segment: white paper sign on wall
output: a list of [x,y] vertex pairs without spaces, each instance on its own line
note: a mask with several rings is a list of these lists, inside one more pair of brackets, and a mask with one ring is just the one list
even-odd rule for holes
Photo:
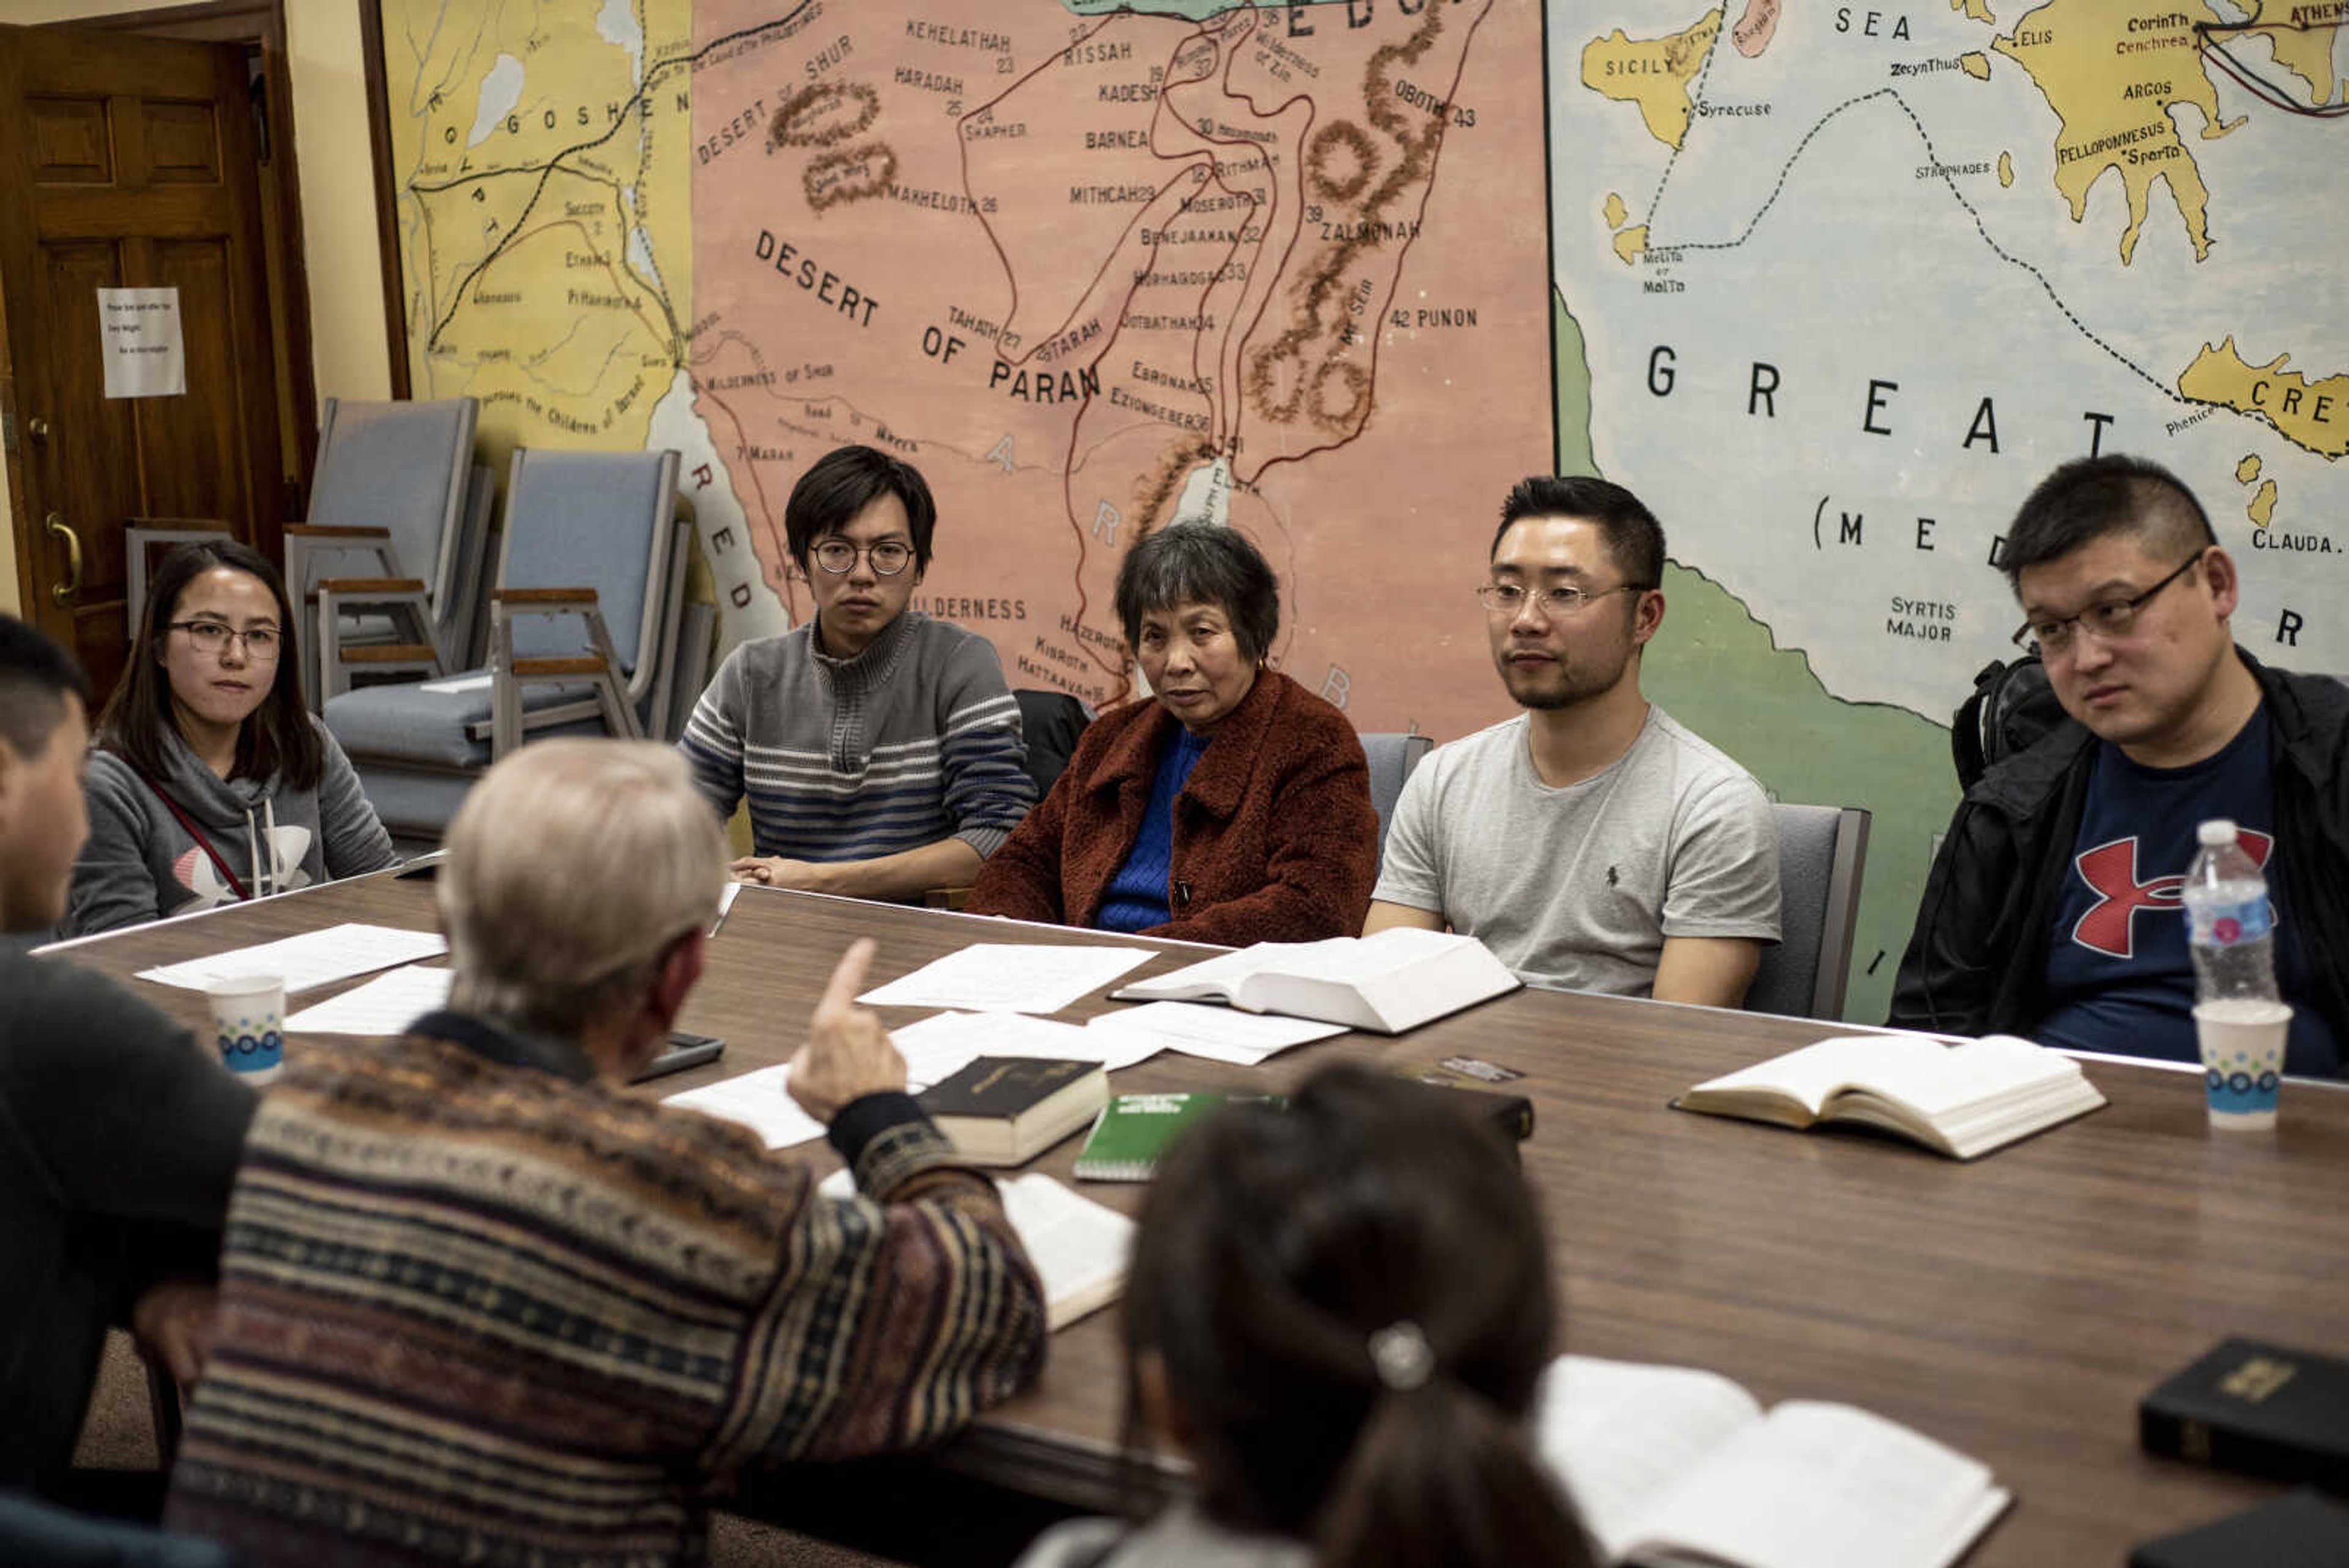
[[98,288],[105,397],[109,399],[183,395],[187,389],[179,289],[175,287]]

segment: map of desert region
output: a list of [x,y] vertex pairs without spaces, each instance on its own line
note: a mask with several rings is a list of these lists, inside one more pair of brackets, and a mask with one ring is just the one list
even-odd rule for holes
[[843,441],[877,443],[917,463],[940,501],[936,558],[915,604],[991,636],[1015,684],[1056,686],[1099,702],[1129,689],[1110,597],[1119,559],[1141,535],[1180,515],[1230,523],[1267,552],[1285,591],[1280,665],[1369,728],[1463,728],[1505,710],[1472,595],[1500,498],[1513,480],[1553,462],[1540,10],[1534,0],[1223,8],[1086,16],[1053,5],[802,5],[779,23],[774,0],[705,0],[695,8],[692,380],[769,580],[797,618],[807,601],[788,573],[781,524],[789,486],[814,456]]

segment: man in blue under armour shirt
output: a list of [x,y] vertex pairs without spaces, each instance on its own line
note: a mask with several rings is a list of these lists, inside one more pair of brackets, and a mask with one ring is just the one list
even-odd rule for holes
[[2112,454],[2064,464],[2029,495],[2009,533],[2002,562],[2027,618],[2017,640],[2036,648],[2068,722],[1984,774],[1961,805],[1934,865],[1894,992],[1892,1023],[1951,1033],[2018,1032],[2055,1046],[2195,1061],[2194,979],[2180,896],[2201,819],[2231,817],[2265,873],[2279,918],[2279,984],[2294,1007],[2286,1072],[2335,1077],[2349,1070],[2349,691],[2335,680],[2267,669],[2234,643],[2229,620],[2240,599],[2239,574],[2195,498],[2172,473],[2143,460]]

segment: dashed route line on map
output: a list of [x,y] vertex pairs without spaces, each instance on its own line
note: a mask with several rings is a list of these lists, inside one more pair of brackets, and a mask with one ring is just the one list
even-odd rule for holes
[[[1648,205],[1649,222],[1652,223],[1681,153],[1688,139],[1688,133],[1694,129],[1694,115],[1683,130],[1680,145],[1674,146]],[[1718,50],[1723,35],[1728,31],[1725,4],[1723,9],[1723,20],[1700,67],[1697,78],[1689,95],[1692,106],[1702,101],[1702,88],[1709,78],[1710,66]]]
[[[1966,212],[1982,242],[2000,259],[2029,274],[2065,319],[2084,337],[2172,402],[2184,406],[2220,410],[2266,426],[2289,443],[2321,458],[2326,454],[2290,435],[2272,421],[2230,405],[2187,397],[2136,362],[2088,327],[2065,301],[2037,265],[2010,253],[1991,235],[1979,210],[1967,199],[1950,174],[1940,177],[1951,196]],[[1751,238],[1785,189],[1795,166],[1824,127],[1847,110],[1878,99],[1889,99],[1909,120],[1935,167],[1942,162],[1927,129],[1898,89],[1887,87],[1850,98],[1821,115],[1784,163],[1769,193],[1733,240],[1705,242],[1662,241],[1653,236],[1654,208],[1650,209],[1648,250],[1725,251],[1736,249]]]
[[[713,51],[792,25],[815,0],[801,0],[785,16],[724,35],[687,54],[671,56],[648,65],[643,79],[603,135],[556,152],[540,171],[538,184],[515,218],[507,235],[460,280],[453,291],[448,311],[435,326],[427,344],[428,352],[438,346],[441,335],[453,318],[472,282],[510,246],[544,192],[548,180],[565,159],[596,149],[616,136],[666,70],[681,64],[688,67]],[[654,290],[663,295],[664,312],[674,322],[674,311],[666,299],[665,288]]]

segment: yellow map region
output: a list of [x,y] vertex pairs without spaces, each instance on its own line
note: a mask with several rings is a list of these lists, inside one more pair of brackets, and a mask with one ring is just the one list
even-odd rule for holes
[[2333,67],[2336,37],[2343,26],[2337,20],[2329,24],[2287,24],[2258,30],[2271,43],[2276,62],[2308,83],[2315,105],[2331,103],[2343,89],[2349,89],[2349,79],[2337,78]]
[[1687,88],[1702,67],[1717,37],[1723,20],[1723,9],[1716,7],[1683,32],[1656,38],[1632,39],[1620,28],[1587,45],[1582,55],[1582,82],[1601,96],[1636,105],[1650,133],[1674,151],[1681,147],[1694,109]]
[[2191,106],[2202,118],[2201,140],[2215,139],[2243,122],[2221,122],[2214,88],[2199,60],[2196,24],[2222,21],[2202,0],[2054,0],[2023,16],[2012,33],[1993,39],[1992,47],[2023,66],[2060,119],[2054,151],[2054,181],[2075,223],[2084,220],[2089,192],[2108,171],[2117,172],[2123,183],[2129,218],[2118,245],[2123,265],[2130,262],[2146,217],[2152,185],[2166,180],[2199,263],[2209,255],[2208,189],[2172,119],[2174,107]]
[[1965,73],[1980,80],[1989,80],[1991,77],[1991,64],[1986,55],[1980,51],[1968,51],[1959,57],[1959,64]]
[[2274,480],[2262,481],[2253,498],[2247,507],[2247,516],[2255,527],[2265,528],[2270,524],[2278,493],[2278,487]]
[[2257,453],[2245,455],[2237,464],[2235,475],[2239,483],[2249,483],[2258,479],[2262,472],[2263,464],[2261,459]]
[[500,467],[513,445],[641,449],[691,332],[689,0],[604,8],[448,7],[439,0],[383,0],[392,153],[413,396],[480,398],[479,434],[487,459]]
[[2349,374],[2334,375],[2312,383],[2302,373],[2284,369],[2290,354],[2280,354],[2265,366],[2252,366],[2240,358],[2231,335],[2218,346],[2206,345],[2178,381],[2179,393],[2196,401],[2218,404],[2266,419],[2288,440],[2331,461],[2349,454]]
[[1951,11],[1962,12],[1970,19],[1988,25],[1995,23],[1995,18],[1986,0],[1951,0]]

